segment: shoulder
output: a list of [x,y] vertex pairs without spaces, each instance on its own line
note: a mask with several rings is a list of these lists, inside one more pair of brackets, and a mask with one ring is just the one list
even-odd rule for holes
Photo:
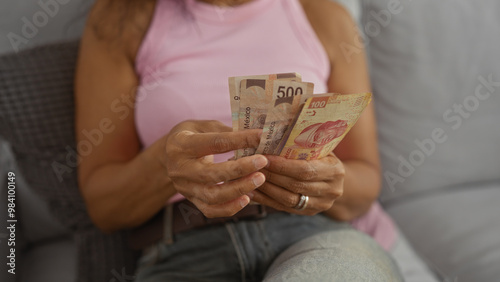
[[356,24],[352,18],[350,12],[342,5],[331,0],[299,0],[309,21],[332,61],[334,60],[338,53],[338,48],[342,42],[349,43],[354,41],[357,39],[358,33]]
[[315,13],[316,16],[320,16],[331,19],[336,20],[334,19],[341,20],[338,22],[347,21],[351,21],[351,17],[349,11],[341,4],[335,1],[331,0],[299,0],[304,9],[304,10]]
[[155,8],[156,0],[96,0],[96,1],[89,15],[87,22],[86,32],[91,34],[94,39],[116,51],[122,50],[126,55],[134,58],[137,51],[149,27]]

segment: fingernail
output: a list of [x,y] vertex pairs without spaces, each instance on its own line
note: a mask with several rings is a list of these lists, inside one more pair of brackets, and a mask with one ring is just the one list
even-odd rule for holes
[[254,195],[254,193],[252,192],[248,192],[246,195],[251,199],[253,199]]
[[250,201],[251,200],[247,197],[243,197],[239,200],[241,207],[243,207],[247,206]]
[[262,173],[258,173],[257,175],[252,178],[253,184],[254,182],[255,187],[259,187],[260,186],[265,182],[265,178],[263,174]]
[[260,169],[265,167],[266,165],[267,167],[268,162],[267,158],[266,158],[262,156],[253,160],[254,165],[256,169]]

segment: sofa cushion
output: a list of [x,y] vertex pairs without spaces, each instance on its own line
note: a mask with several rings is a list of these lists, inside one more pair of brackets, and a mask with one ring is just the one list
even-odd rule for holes
[[436,272],[446,281],[497,281],[500,274],[500,211],[498,201],[500,197],[500,183],[486,183],[482,184],[465,185],[452,192],[439,190],[435,190],[432,197],[421,197],[408,202],[400,202],[387,207],[387,210],[400,225],[408,238],[421,255]]
[[77,281],[76,277],[77,253],[72,237],[60,237],[50,241],[46,241],[32,246],[27,251],[23,253],[22,269],[30,270],[18,273],[18,281],[34,282],[39,281],[66,282],[73,282]]
[[[0,56],[0,137],[10,143],[17,167],[17,174],[22,175],[31,189],[46,202],[52,215],[66,228],[71,230],[76,243],[78,264],[78,281],[108,281],[115,278],[113,271],[124,269],[129,273],[134,271],[136,254],[126,246],[126,231],[105,235],[94,226],[88,214],[77,185],[77,162],[75,150],[73,84],[79,42],[69,42],[42,46],[10,55]],[[56,271],[54,268],[46,271]]]
[[[419,0],[362,0],[362,16],[361,27],[365,34],[370,60],[370,66],[378,123],[380,152],[383,170],[382,204],[393,217],[410,241],[436,271],[449,281],[496,281],[500,275],[500,233],[498,217],[500,210],[497,200],[500,195],[500,58],[500,18],[498,14],[500,2],[496,0],[472,1],[465,0],[443,1]],[[345,56],[356,56],[359,52],[359,46],[347,46]]]
[[57,218],[71,228],[83,228],[92,224],[86,213],[85,206],[80,196],[76,182],[76,164],[70,154],[75,149],[74,124],[73,80],[76,59],[78,42],[73,42],[54,46],[39,47],[16,55],[0,56],[0,136],[10,143],[19,173],[27,180],[27,184],[38,193],[43,195]]
[[19,214],[23,232],[27,243],[32,244],[42,243],[44,241],[63,236],[69,236],[71,235],[70,231],[61,224],[53,215],[50,211],[46,201],[42,198],[26,184],[26,181],[19,175],[17,178],[17,186],[16,188],[18,195]]
[[9,144],[4,140],[0,138],[0,171],[1,175],[7,175],[8,171],[16,173],[16,202],[18,207],[17,214],[19,217],[19,224],[21,228],[23,237],[30,245],[45,240],[50,240],[55,237],[69,236],[70,232],[50,213],[47,203],[34,191],[30,188],[21,174],[15,172],[19,171],[16,165],[15,158],[12,154]]
[[[500,110],[500,57],[498,53],[500,46],[500,16],[500,1],[495,0],[473,1],[465,0],[443,1],[421,0],[362,0],[362,29],[366,35],[370,58],[372,83],[379,126],[379,138],[384,177],[381,199],[383,203],[431,190],[458,186],[465,183],[500,180]],[[346,55],[357,55],[355,47],[346,49]]]

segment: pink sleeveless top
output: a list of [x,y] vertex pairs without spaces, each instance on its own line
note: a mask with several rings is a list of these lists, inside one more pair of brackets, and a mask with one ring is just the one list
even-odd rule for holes
[[[327,82],[330,70],[329,59],[307,18],[298,0],[257,0],[235,7],[219,7],[194,0],[158,0],[150,27],[139,50],[136,60],[136,71],[140,79],[140,85],[137,92],[135,112],[136,127],[143,146],[147,147],[166,134],[179,122],[190,119],[201,120],[218,120],[231,127],[231,115],[228,82],[228,77],[236,76],[293,72],[300,72],[304,81],[313,82],[315,86],[315,93],[327,93]],[[354,222],[355,227],[373,236],[383,246],[388,248],[394,239],[394,229],[390,218],[375,204],[368,214]],[[226,160],[231,156],[226,155],[216,156],[216,161]],[[175,195],[170,202],[182,199],[182,195]]]

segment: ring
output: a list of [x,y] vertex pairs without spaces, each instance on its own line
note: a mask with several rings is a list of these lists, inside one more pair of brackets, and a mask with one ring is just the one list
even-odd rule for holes
[[301,195],[298,203],[294,208],[298,210],[304,210],[307,206],[309,199],[309,197],[305,195],[299,194]]

